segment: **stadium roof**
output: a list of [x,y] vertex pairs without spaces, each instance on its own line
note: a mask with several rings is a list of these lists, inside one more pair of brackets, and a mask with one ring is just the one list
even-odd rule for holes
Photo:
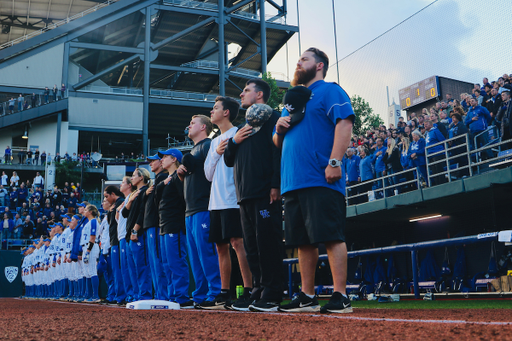
[[106,2],[108,0],[0,0],[0,20],[1,24],[0,37],[0,45],[39,30],[43,29],[47,26],[85,11],[99,4]]

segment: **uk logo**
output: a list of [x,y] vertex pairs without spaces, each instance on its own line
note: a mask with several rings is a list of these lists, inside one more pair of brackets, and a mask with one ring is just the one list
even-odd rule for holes
[[203,222],[202,227],[204,229],[208,228],[208,226],[205,222],[204,224]]
[[18,268],[13,266],[8,266],[10,267],[5,267],[5,275],[10,284],[11,283],[16,279],[18,272]]
[[263,219],[271,217],[270,216],[270,212],[267,210],[262,210],[259,212]]
[[137,242],[137,244],[140,248],[141,244],[142,246],[141,242]]

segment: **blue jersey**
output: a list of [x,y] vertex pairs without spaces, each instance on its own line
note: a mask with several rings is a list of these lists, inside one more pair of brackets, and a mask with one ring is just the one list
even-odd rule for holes
[[[378,172],[382,172],[386,169],[386,165],[383,161],[383,157],[386,152],[387,148],[384,144],[381,148],[377,148],[374,153],[371,157],[373,162],[374,162],[375,171]],[[380,150],[381,153],[378,157],[377,154]]]
[[70,259],[75,260],[77,260],[77,258],[79,254],[82,250],[80,243],[81,236],[82,234],[82,230],[84,226],[88,221],[87,217],[83,217],[79,224],[77,226],[74,231],[75,231],[73,235],[73,242],[71,251],[70,255]]
[[[444,136],[435,125],[426,133],[425,141],[427,147],[435,144],[445,140]],[[441,144],[431,148],[427,148],[427,154],[430,155],[430,154],[444,150],[444,148],[443,144]]]
[[[307,102],[304,118],[287,132],[283,140],[281,164],[281,190],[283,194],[297,189],[315,187],[328,187],[345,195],[345,175],[342,166],[342,179],[332,184],[326,183],[325,172],[333,148],[335,128],[339,120],[348,119],[353,119],[354,113],[348,96],[341,87],[335,84],[319,80],[308,87],[312,92],[312,98]],[[289,116],[288,111],[284,109],[281,116]]]
[[360,170],[359,171],[361,179],[361,181],[365,181],[370,180],[374,178],[374,174],[373,161],[371,157],[367,156],[360,160],[359,166]]
[[347,180],[351,182],[353,182],[357,181],[360,176],[360,169],[359,167],[361,159],[358,155],[352,155],[352,157],[350,158],[344,157],[344,163],[345,171],[347,175]]
[[416,154],[416,159],[411,159],[412,166],[416,167],[419,166],[426,165],[425,152],[425,141],[422,137],[417,141],[412,141],[409,150],[409,156],[410,158],[411,154]]

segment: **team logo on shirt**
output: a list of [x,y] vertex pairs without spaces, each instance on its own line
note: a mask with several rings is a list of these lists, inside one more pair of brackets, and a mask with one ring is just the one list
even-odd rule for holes
[[207,229],[208,227],[209,226],[205,223],[203,223],[202,226],[203,229]]
[[270,212],[267,210],[262,210],[259,212],[263,219],[271,217],[270,216]]
[[18,268],[13,266],[8,266],[10,267],[5,267],[5,275],[10,284],[11,283],[14,281],[17,276],[18,272]]

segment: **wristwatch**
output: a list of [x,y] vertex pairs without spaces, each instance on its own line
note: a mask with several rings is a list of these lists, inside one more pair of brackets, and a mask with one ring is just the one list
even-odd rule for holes
[[342,163],[342,161],[335,159],[331,159],[330,158],[329,163],[330,166],[335,168],[336,167],[340,167]]
[[138,233],[138,231],[134,229],[133,228],[131,234],[133,235],[137,235]]

